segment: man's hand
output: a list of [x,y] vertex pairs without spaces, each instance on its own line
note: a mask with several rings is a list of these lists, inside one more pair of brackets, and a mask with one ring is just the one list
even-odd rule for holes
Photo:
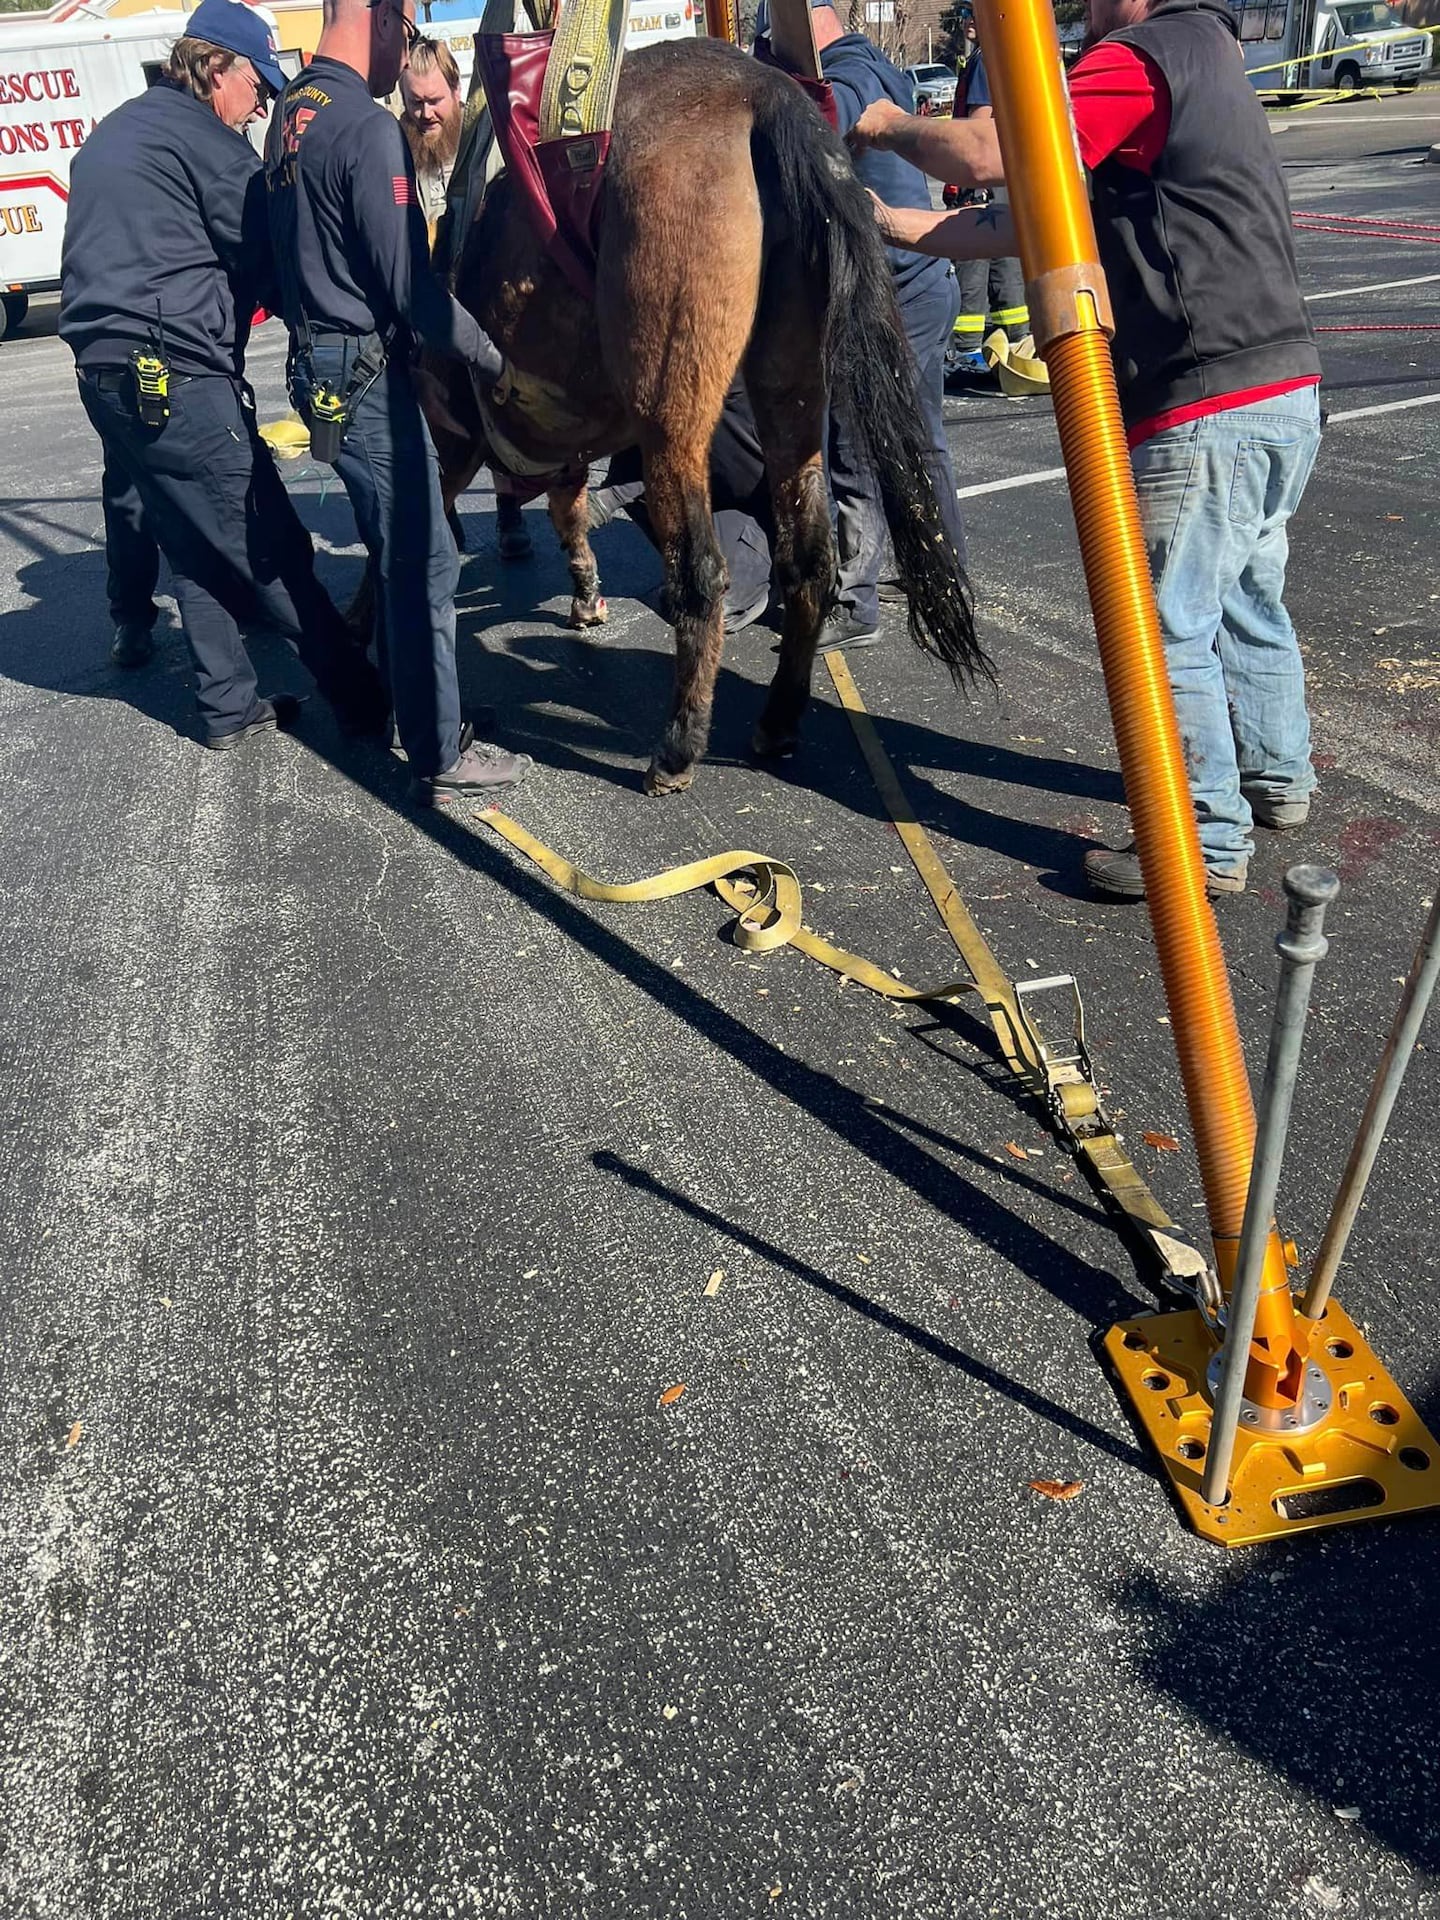
[[867,105],[847,135],[847,143],[854,154],[858,155],[871,148],[883,149],[889,145],[890,137],[898,126],[908,123],[911,117],[892,101],[882,99]]

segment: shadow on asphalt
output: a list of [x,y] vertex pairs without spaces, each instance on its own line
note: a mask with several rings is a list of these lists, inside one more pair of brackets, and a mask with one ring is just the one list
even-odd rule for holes
[[969,1355],[941,1337],[882,1306],[851,1287],[790,1254],[773,1241],[721,1215],[654,1177],[649,1171],[607,1150],[590,1156],[597,1169],[614,1175],[632,1188],[679,1211],[693,1221],[743,1247],[832,1300],[1037,1415],[1081,1441],[1141,1471],[1154,1472],[1142,1451],[1097,1427],[1079,1415]]
[[1359,1808],[1359,1824],[1379,1842],[1427,1873],[1440,1872],[1439,1767],[1440,1687],[1434,1596],[1440,1589],[1440,1534],[1433,1525],[1403,1521],[1317,1534],[1273,1550],[1242,1550],[1229,1581],[1199,1599],[1146,1573],[1122,1583],[1111,1603],[1135,1624],[1133,1672],[1328,1808]]

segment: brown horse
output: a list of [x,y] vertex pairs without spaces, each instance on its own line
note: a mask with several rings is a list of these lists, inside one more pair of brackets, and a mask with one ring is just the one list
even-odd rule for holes
[[710,515],[709,450],[727,390],[739,370],[756,417],[777,528],[775,563],[786,606],[779,662],[752,743],[758,755],[792,752],[809,693],[817,636],[834,594],[835,562],[821,451],[829,397],[845,408],[874,470],[910,611],[910,634],[958,677],[989,669],[975,637],[968,585],[944,530],[924,458],[927,440],[914,397],[914,371],[871,207],[838,140],[792,81],[717,41],[646,48],[626,60],[618,93],[601,217],[595,299],[586,302],[540,246],[505,177],[494,183],[462,249],[455,291],[502,348],[516,376],[486,425],[466,376],[453,363],[431,362],[420,380],[441,460],[447,508],[485,460],[521,457],[532,474],[551,472],[550,513],[572,568],[575,624],[603,620],[595,561],[586,536],[585,462],[637,443],[642,453],[647,505],[665,567],[664,609],[676,632],[676,675],[672,707],[644,783],[651,794],[686,788],[705,749],[721,651],[726,574]]

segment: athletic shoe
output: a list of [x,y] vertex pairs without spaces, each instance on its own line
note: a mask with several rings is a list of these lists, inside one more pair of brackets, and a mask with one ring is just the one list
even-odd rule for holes
[[302,698],[289,694],[279,694],[269,699],[260,699],[253,717],[238,728],[207,735],[204,743],[207,748],[217,751],[230,750],[252,736],[269,731],[291,731],[298,723],[303,705]]
[[838,651],[861,650],[877,645],[880,639],[878,628],[874,623],[860,619],[853,611],[841,607],[834,609],[822,625],[817,645],[819,651]]
[[156,650],[153,635],[148,628],[122,624],[116,629],[110,652],[111,662],[121,668],[132,669],[145,666],[153,657]]
[[[1091,890],[1102,898],[1129,901],[1143,900],[1146,891],[1137,850],[1133,842],[1122,849],[1097,848],[1087,851],[1084,857],[1084,871]],[[1245,890],[1249,862],[1243,860],[1235,870],[1224,872],[1206,869],[1206,891],[1211,898],[1224,893],[1239,893]]]
[[483,742],[473,742],[449,769],[432,776],[412,779],[409,798],[416,804],[426,806],[446,806],[465,799],[488,800],[523,781],[534,765],[530,755],[510,753],[497,746]]

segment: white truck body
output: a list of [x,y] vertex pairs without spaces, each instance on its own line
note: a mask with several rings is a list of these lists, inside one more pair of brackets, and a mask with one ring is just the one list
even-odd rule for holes
[[167,60],[183,16],[170,9],[109,22],[90,19],[51,25],[35,15],[16,15],[0,24],[0,290],[12,297],[57,286],[71,161],[96,122],[125,100],[143,91]]
[[1235,8],[1246,65],[1258,92],[1273,93],[1329,88],[1349,90],[1372,85],[1403,86],[1416,84],[1432,61],[1432,36],[1408,26],[1385,0],[1261,0]]

